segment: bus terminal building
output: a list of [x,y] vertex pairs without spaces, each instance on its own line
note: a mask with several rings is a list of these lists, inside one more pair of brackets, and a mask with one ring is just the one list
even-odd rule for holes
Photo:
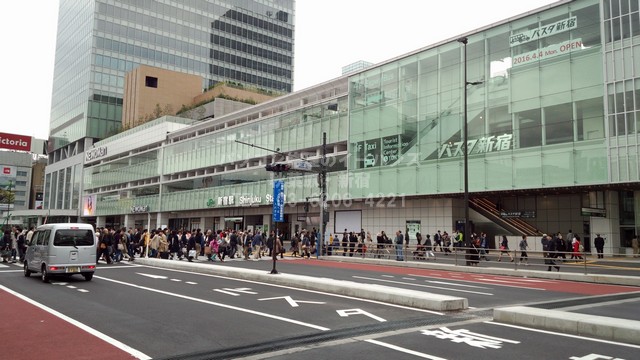
[[[538,244],[539,234],[572,231],[581,235],[588,250],[597,233],[606,238],[605,252],[625,253],[640,228],[640,172],[638,165],[640,114],[640,17],[637,0],[626,7],[612,6],[609,0],[562,1],[465,34],[467,45],[451,38],[348,75],[227,114],[198,122],[166,116],[93,144],[84,154],[81,220],[101,226],[196,228],[217,230],[225,228],[277,230],[284,234],[320,226],[317,173],[290,172],[278,175],[264,170],[267,164],[288,163],[303,158],[317,165],[322,153],[323,133],[327,138],[327,192],[330,216],[326,234],[363,230],[391,234],[398,230],[434,234],[438,229],[450,232],[464,222],[464,154],[467,150],[470,217],[473,231],[494,235],[531,235]],[[284,179],[286,202],[284,223],[271,222],[274,179]],[[55,213],[55,194],[45,192],[45,208]],[[466,145],[463,132],[465,119],[468,128]]]

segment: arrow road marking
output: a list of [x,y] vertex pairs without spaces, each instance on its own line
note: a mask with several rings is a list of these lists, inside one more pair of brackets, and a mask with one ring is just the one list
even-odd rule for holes
[[223,289],[213,289],[213,292],[214,291],[226,294],[233,296],[240,296],[240,293],[251,294],[259,294],[256,292],[251,291],[250,292],[251,288],[234,288],[236,289],[230,288],[225,288]]
[[285,296],[281,297],[277,297],[269,298],[257,299],[260,301],[273,300],[280,299],[284,299],[288,302],[291,307],[299,307],[299,303],[320,304],[325,304],[325,302],[305,301],[292,299],[290,296]]
[[136,274],[152,278],[157,279],[168,279],[168,277],[166,276],[157,275],[142,273],[136,273]]
[[360,309],[347,309],[343,310],[336,310],[337,313],[342,317],[347,317],[351,315],[364,315],[376,320],[380,322],[385,322],[387,321],[383,318],[379,317],[370,313]]

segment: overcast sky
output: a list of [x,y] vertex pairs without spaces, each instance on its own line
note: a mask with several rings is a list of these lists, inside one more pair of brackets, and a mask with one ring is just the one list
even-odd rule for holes
[[[294,83],[294,90],[300,90],[341,76],[341,67],[360,60],[378,63],[429,45],[537,8],[558,1],[542,0],[515,1],[511,0],[455,0],[434,2],[423,0],[399,0],[378,3],[367,0],[296,0],[296,24]],[[3,91],[2,98],[3,119],[0,123],[0,131],[44,138],[48,136],[58,8],[58,0],[5,1],[0,2],[0,33],[3,52],[0,58],[0,79]]]

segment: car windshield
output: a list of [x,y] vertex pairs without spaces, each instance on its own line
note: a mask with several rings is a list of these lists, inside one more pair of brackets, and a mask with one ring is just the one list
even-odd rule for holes
[[94,237],[91,230],[77,229],[67,229],[56,231],[54,239],[54,246],[89,246],[94,245]]

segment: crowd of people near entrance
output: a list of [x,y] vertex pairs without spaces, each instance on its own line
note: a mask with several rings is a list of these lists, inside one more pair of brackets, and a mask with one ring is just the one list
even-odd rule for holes
[[[196,229],[192,230],[172,230],[167,228],[154,230],[125,228],[118,229],[98,228],[96,232],[98,248],[96,261],[103,260],[109,264],[122,261],[134,261],[135,257],[144,257],[193,261],[203,259],[213,262],[223,262],[227,258],[241,258],[245,260],[259,259],[265,256],[278,256],[282,259],[287,248],[282,238],[273,231],[268,233],[250,230],[235,230],[229,229],[216,231]],[[308,231],[303,229],[291,239],[291,245],[289,249],[294,257],[300,256],[308,258],[315,253],[315,244],[317,233],[315,229]]]
[[[296,231],[291,237],[284,233],[229,229],[215,231],[198,229],[188,230],[120,228],[96,228],[97,261],[101,259],[109,263],[134,260],[136,256],[193,261],[203,258],[212,262],[223,262],[227,258],[259,259],[266,255],[283,257],[286,251],[293,257],[309,258],[317,253],[320,235],[316,229]],[[458,251],[463,251],[468,265],[476,265],[482,260],[489,261],[490,244],[485,232],[471,233],[471,241],[465,242],[463,232],[454,230],[451,235],[446,231],[438,231],[432,235],[418,232],[413,235],[398,229],[392,237],[381,231],[374,235],[363,229],[357,232],[344,230],[341,234],[330,234],[321,249],[322,255],[355,256],[378,258],[395,258],[399,261],[404,261],[405,257],[411,257],[415,260],[435,259],[437,253],[446,256]],[[558,263],[583,260],[584,248],[580,235],[569,230],[565,237],[561,232],[544,234],[540,240],[544,260],[549,272],[553,269],[560,270]],[[23,262],[26,248],[35,230],[33,226],[26,230],[18,226],[5,230],[0,239],[0,256],[3,262]],[[530,249],[527,236],[522,234],[515,251],[510,250],[508,237],[503,235],[496,246],[498,253],[496,260],[501,261],[505,258],[523,265],[529,265],[528,249]],[[605,239],[597,233],[594,242],[598,258],[603,258]],[[638,240],[635,236],[632,242],[634,257],[638,256]]]

